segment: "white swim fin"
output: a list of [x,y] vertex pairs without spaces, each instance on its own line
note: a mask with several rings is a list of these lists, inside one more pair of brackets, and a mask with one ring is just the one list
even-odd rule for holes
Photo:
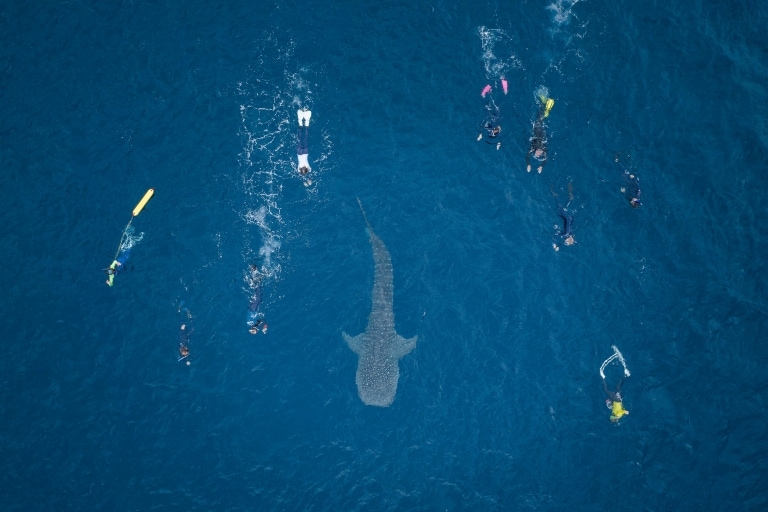
[[304,109],[299,109],[297,112],[299,126],[308,126],[311,118],[311,111]]

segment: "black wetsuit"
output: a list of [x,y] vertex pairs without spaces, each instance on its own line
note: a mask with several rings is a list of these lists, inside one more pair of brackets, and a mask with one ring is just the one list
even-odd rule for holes
[[639,206],[641,195],[641,191],[639,183],[639,178],[632,174],[631,175],[628,171],[624,171],[624,175],[626,184],[626,188],[625,197],[627,197],[631,205],[633,200],[636,200]]
[[260,282],[254,289],[254,293],[251,298],[248,309],[250,313],[254,313],[258,312],[259,307],[261,303],[262,297],[262,288]]
[[487,139],[494,139],[492,140],[486,140],[487,143],[492,144],[496,144],[501,134],[501,127],[499,123],[500,119],[500,110],[491,97],[486,107],[486,115],[485,119],[481,125],[481,128],[485,131]]
[[309,126],[299,126],[297,133],[297,155],[309,154]]
[[624,378],[623,376],[619,381],[617,385],[616,391],[614,392],[609,391],[605,379],[603,379],[603,383],[604,391],[611,401],[616,402],[622,402],[621,395],[621,388]]
[[[180,329],[179,339],[180,355],[186,349],[188,352],[188,343],[193,329],[189,325],[184,327],[186,328]],[[186,357],[185,355],[181,357]]]
[[262,316],[259,310],[260,305],[262,301],[262,275],[258,273],[258,271],[252,269],[249,285],[253,293],[250,300],[248,310],[247,324],[252,326],[257,324],[257,320]]
[[565,207],[559,206],[558,211],[559,216],[563,219],[564,224],[563,229],[561,235],[564,239],[572,235],[572,227],[573,217]]
[[[547,159],[547,144],[546,127],[544,123],[543,110],[542,110],[533,126],[533,135],[530,139],[530,148],[526,156],[526,164],[530,166],[530,157],[533,156],[536,160],[540,161],[542,166],[543,166]],[[536,158],[535,154],[537,150],[542,150],[542,155]]]

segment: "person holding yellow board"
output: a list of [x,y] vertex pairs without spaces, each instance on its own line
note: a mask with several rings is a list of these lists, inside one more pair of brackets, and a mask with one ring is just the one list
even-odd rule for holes
[[143,237],[143,233],[137,237],[133,237],[133,230],[131,226],[133,218],[139,215],[154,194],[154,189],[150,188],[145,194],[133,210],[131,218],[123,231],[121,238],[115,257],[109,267],[104,270],[107,275],[106,284],[111,287],[114,282],[114,278],[123,268],[130,255],[130,251],[135,244],[141,241]]

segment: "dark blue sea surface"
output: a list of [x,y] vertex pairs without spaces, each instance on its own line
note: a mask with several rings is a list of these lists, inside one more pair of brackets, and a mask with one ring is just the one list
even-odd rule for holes
[[[0,191],[3,230],[0,234],[3,357],[0,363],[0,509],[5,511],[284,510],[563,510],[711,511],[768,509],[768,347],[767,283],[768,217],[768,5],[757,1],[686,2],[583,0],[496,2],[288,2],[5,2],[0,9]],[[401,359],[396,399],[388,409],[363,405],[354,382],[358,359],[341,338],[364,330],[371,307],[374,259],[356,196],[393,259],[396,332],[419,337],[415,350]],[[621,388],[628,416],[611,423],[598,369],[617,346],[631,371]],[[556,100],[547,121],[549,157],[542,173],[526,172],[525,158],[541,94]],[[296,109],[311,107],[309,187],[296,172]],[[488,83],[500,111],[501,147],[476,141],[485,112],[481,89]],[[250,264],[264,273],[261,311],[269,333],[248,334]],[[131,256],[109,288],[104,276],[130,219]],[[573,215],[574,246],[563,244],[558,206]],[[178,361],[181,324],[189,330],[190,358]],[[615,360],[605,368],[609,386],[616,386],[623,368]],[[150,186],[156,194],[135,219],[130,213]],[[640,209],[627,203],[637,178],[642,192]]]

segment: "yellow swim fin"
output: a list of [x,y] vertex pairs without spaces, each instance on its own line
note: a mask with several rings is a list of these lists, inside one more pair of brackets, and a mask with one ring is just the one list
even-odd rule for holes
[[545,104],[544,117],[547,118],[551,110],[555,103],[555,101],[548,97],[544,103]]
[[117,260],[114,260],[110,266],[109,269],[111,269],[113,272],[109,273],[107,280],[107,285],[111,287],[113,286],[114,278],[115,274],[114,272],[116,268],[118,264]]

